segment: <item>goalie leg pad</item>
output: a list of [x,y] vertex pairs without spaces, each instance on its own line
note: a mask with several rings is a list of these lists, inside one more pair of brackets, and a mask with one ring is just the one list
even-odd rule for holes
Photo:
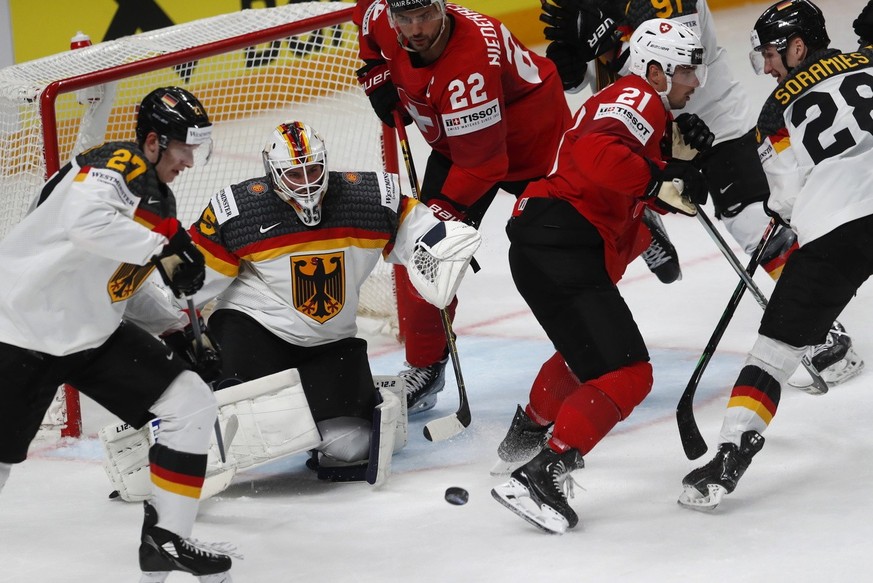
[[390,475],[392,457],[395,450],[396,428],[402,415],[402,409],[406,399],[401,399],[388,389],[380,389],[380,394],[382,401],[374,410],[369,452],[369,460],[366,477],[367,482],[377,487],[385,483]]
[[321,437],[314,421],[296,369],[290,369],[218,391],[216,395],[219,402],[219,424],[221,428],[227,459],[226,464],[221,464],[217,444],[214,436],[211,446],[207,476],[220,467],[232,466],[238,470],[262,464],[285,456],[310,450],[321,442]]
[[129,502],[136,502],[148,499],[152,493],[149,462],[149,450],[154,441],[154,435],[160,423],[159,419],[155,419],[139,430],[126,423],[115,424],[104,427],[98,433],[104,452],[103,467],[114,489],[122,500]]
[[395,395],[400,401],[400,410],[397,419],[395,428],[393,453],[396,453],[403,449],[408,443],[408,420],[407,399],[406,395],[407,391],[403,377],[397,376],[384,376],[376,375],[373,377],[376,388],[382,393],[384,389]]

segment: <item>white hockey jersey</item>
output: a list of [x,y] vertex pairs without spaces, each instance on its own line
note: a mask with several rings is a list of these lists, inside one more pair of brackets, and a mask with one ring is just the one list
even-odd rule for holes
[[873,121],[870,114],[873,109],[873,51],[865,48],[848,54],[830,48],[813,54],[791,72],[767,99],[758,120],[759,152],[771,191],[767,206],[792,225],[801,246],[853,220],[873,214]]
[[383,255],[387,261],[406,265],[410,259],[415,241],[439,222],[427,207],[400,194],[396,175],[379,172],[330,172],[327,192],[324,196],[321,221],[315,228],[303,225],[291,207],[281,200],[264,177],[255,178],[227,187],[215,195],[191,230],[192,238],[206,258],[207,272],[205,286],[194,298],[199,307],[217,296],[215,309],[234,309],[245,313],[286,342],[302,346],[314,346],[353,336],[357,333],[356,314],[361,286]]
[[[147,294],[160,292],[156,286],[144,285],[154,268],[148,261],[168,242],[164,236],[151,230],[162,218],[174,216],[176,204],[171,190],[159,182],[154,168],[134,143],[110,142],[80,154],[50,179],[41,192],[38,206],[0,242],[0,342],[57,356],[65,355],[100,346],[117,328],[125,312],[127,301],[142,287]],[[167,299],[156,298],[156,304],[167,305]]]

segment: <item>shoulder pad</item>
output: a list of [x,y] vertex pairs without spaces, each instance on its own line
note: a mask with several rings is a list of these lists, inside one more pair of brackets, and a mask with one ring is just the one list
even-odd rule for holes
[[153,165],[138,146],[132,142],[108,142],[85,151],[76,156],[76,162],[81,167],[87,167],[101,168],[116,171],[121,175],[130,191],[135,195],[141,198],[152,196],[167,196],[160,187],[156,172]]

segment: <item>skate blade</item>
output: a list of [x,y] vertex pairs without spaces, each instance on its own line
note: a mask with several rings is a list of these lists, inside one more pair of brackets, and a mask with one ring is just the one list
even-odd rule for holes
[[171,571],[153,572],[155,571],[147,572],[143,571],[141,576],[140,583],[163,583],[169,575]]
[[413,416],[430,410],[434,408],[437,402],[437,394],[433,392],[433,394],[425,396],[413,405],[408,405],[407,416]]
[[703,512],[711,512],[716,509],[727,492],[725,488],[716,484],[708,484],[708,495],[704,496],[695,488],[689,485],[685,485],[682,493],[677,501],[680,506],[691,509]]
[[512,479],[506,484],[491,489],[492,498],[529,523],[548,534],[564,534],[569,526],[569,522],[552,508],[546,505],[540,506],[530,498],[528,490],[516,480]]
[[490,471],[490,475],[493,476],[498,477],[510,475],[513,471],[524,464],[524,461],[515,461],[517,462],[506,461],[499,459],[493,466]]
[[[851,349],[844,359],[825,369],[821,373],[822,379],[831,387],[842,384],[851,379],[859,375],[864,369],[864,361],[857,357],[853,350]],[[808,373],[802,372],[787,382],[793,388],[812,395],[820,395],[825,394],[815,388],[809,381]]]
[[198,576],[199,583],[232,583],[232,579],[229,571],[226,572],[208,575],[202,575]]

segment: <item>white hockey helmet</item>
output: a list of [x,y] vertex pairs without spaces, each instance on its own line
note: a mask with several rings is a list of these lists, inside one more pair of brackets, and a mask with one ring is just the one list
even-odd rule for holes
[[292,206],[302,222],[308,226],[315,226],[320,222],[323,197],[327,189],[328,181],[327,153],[325,143],[318,133],[307,124],[297,121],[282,123],[274,129],[262,153],[266,173],[279,197]]
[[[689,27],[681,23],[665,19],[653,19],[641,23],[632,34],[629,49],[629,72],[645,78],[650,63],[657,62],[668,76],[668,93],[673,80],[686,84],[691,84],[692,79],[686,76],[694,75],[701,88],[705,83],[708,69],[704,63],[704,47],[698,35]],[[683,77],[687,78],[689,82],[685,82]]]

